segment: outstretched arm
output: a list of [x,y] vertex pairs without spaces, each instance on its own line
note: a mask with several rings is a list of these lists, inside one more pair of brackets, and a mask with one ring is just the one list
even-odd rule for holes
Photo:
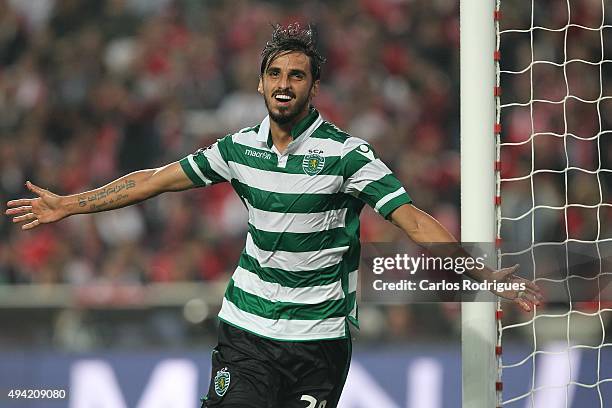
[[7,203],[8,208],[5,213],[13,216],[13,223],[25,223],[20,227],[24,230],[33,228],[41,224],[55,222],[74,214],[90,213],[111,210],[137,203],[164,192],[184,190],[193,187],[193,183],[185,173],[178,162],[175,162],[159,168],[136,171],[115,180],[100,188],[81,193],[65,196],[61,196],[39,187],[28,181],[26,184],[29,190],[36,194],[38,198],[12,200]]
[[[424,245],[435,243],[457,243],[457,247],[452,254],[441,254],[445,256],[457,255],[457,253],[465,253],[451,233],[446,230],[440,223],[428,214],[410,204],[399,206],[390,216],[391,221],[400,228],[414,241],[419,244]],[[514,266],[494,271],[486,267],[481,270],[474,269],[465,273],[470,277],[478,281],[490,280],[525,283],[526,291],[507,291],[495,293],[500,296],[513,301],[526,311],[531,311],[534,305],[538,305],[542,298],[540,290],[534,283],[514,275],[519,265]]]

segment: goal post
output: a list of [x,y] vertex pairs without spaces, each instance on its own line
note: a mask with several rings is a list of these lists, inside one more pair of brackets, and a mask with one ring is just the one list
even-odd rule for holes
[[[495,175],[494,171],[495,155],[495,140],[494,136],[495,108],[494,90],[496,74],[493,56],[495,48],[494,0],[460,0],[460,90],[461,184],[461,241],[467,242],[493,243],[495,238]],[[496,340],[495,313],[496,305],[492,302],[464,302],[462,306],[461,321],[462,394],[463,408],[491,408],[496,406],[495,384],[496,380],[495,347]],[[496,266],[496,259],[489,259],[491,268]]]
[[604,0],[557,0],[546,2],[515,0],[461,0],[460,6],[461,52],[461,225],[463,242],[496,242],[496,253],[489,266],[498,267],[520,263],[523,275],[538,284],[545,294],[545,302],[527,315],[501,303],[463,303],[462,308],[462,369],[463,407],[555,408],[612,406],[612,344],[610,330],[612,326],[612,71],[612,7]]

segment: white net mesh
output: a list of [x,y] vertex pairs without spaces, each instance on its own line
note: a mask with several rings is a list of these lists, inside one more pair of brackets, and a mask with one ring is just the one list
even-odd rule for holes
[[612,6],[604,0],[498,0],[496,16],[497,36],[497,121],[502,126],[496,126],[497,148],[497,235],[503,244],[498,253],[499,267],[519,262],[525,275],[536,281],[547,297],[546,304],[527,315],[506,304],[497,305],[505,314],[498,319],[498,381],[504,385],[498,389],[498,405],[506,407],[612,407],[612,266],[610,260],[612,248]]

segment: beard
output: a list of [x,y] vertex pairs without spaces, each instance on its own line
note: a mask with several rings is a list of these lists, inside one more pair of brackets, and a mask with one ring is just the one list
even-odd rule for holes
[[[276,112],[272,110],[270,101],[266,96],[264,99],[265,103],[270,119],[280,125],[284,125],[290,123],[298,116],[302,113],[309,104],[309,99],[307,96],[300,100],[296,99],[293,107],[281,108]],[[273,97],[269,98],[273,100]]]

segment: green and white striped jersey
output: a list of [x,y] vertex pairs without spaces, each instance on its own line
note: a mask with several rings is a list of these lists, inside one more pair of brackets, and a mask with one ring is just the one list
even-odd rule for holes
[[248,210],[248,231],[246,244],[225,294],[219,318],[225,322],[261,336],[277,340],[300,341],[340,338],[348,336],[347,320],[357,325],[356,287],[360,253],[359,228],[359,214],[366,202],[385,218],[398,206],[412,202],[401,184],[365,141],[348,135],[326,121],[314,110],[292,130],[293,140],[282,154],[273,146],[269,130],[269,116],[261,124],[224,137],[206,149],[201,149],[180,161],[182,168],[196,186],[204,186],[229,181]]

